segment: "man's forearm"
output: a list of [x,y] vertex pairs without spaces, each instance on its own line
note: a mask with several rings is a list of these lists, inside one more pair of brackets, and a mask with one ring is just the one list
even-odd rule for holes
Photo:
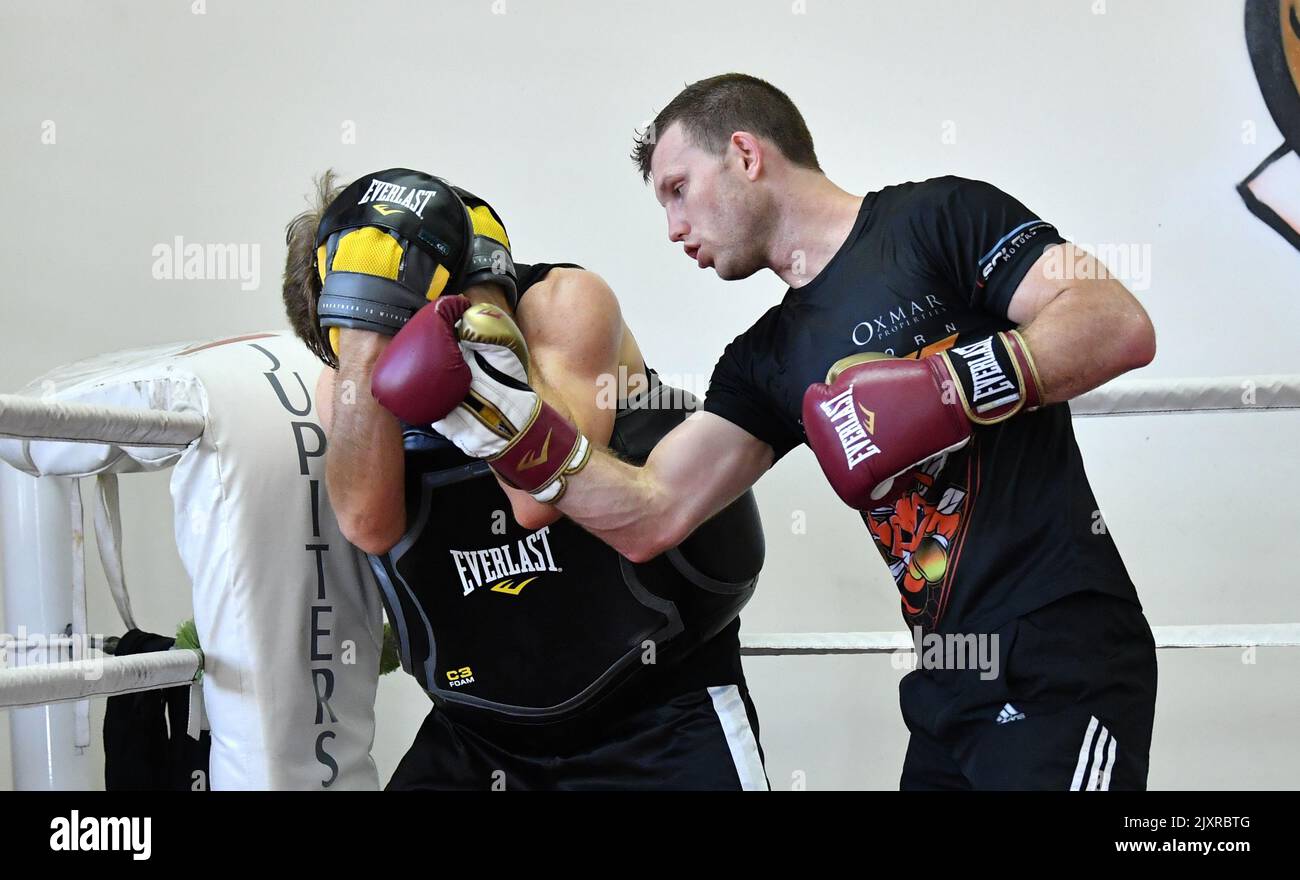
[[585,468],[567,479],[565,493],[558,502],[560,510],[634,562],[645,561],[677,545],[705,522],[745,493],[773,463],[773,448],[713,413],[696,412],[658,442],[643,467],[634,467],[605,452],[595,451]]
[[326,477],[332,503],[352,541],[362,544],[400,535],[403,513],[401,494],[404,472],[400,424],[395,417],[376,402],[370,391],[370,381],[375,361],[389,340],[377,334],[358,331],[344,331],[354,338],[345,340],[333,391],[332,416],[326,460]]
[[566,489],[557,506],[567,516],[633,561],[649,559],[676,543],[676,525],[667,504],[667,495],[658,484],[652,471],[620,460],[605,450],[593,448],[590,460],[579,473],[568,479]]
[[1123,373],[1147,365],[1154,355],[1154,337],[1146,313],[1117,280],[1108,280],[1097,284],[1066,289],[1045,306],[1021,332],[1034,359],[1047,404],[1066,401],[1095,388]]

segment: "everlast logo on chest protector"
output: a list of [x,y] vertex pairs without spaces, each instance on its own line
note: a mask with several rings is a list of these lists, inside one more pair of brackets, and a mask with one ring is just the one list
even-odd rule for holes
[[459,575],[466,596],[478,588],[491,584],[494,591],[517,594],[527,582],[516,584],[511,582],[517,575],[529,573],[559,572],[563,570],[556,566],[548,538],[549,530],[549,525],[513,543],[487,549],[467,550],[449,550],[453,564]]
[[867,416],[868,424],[864,426],[854,407],[853,388],[849,387],[843,392],[818,405],[835,427],[850,469],[880,451],[871,438],[869,433],[874,427],[874,413],[863,409],[863,413]]
[[389,183],[373,178],[370,185],[357,204],[365,204],[371,202],[390,202],[409,209],[418,217],[423,219],[422,212],[432,197],[436,194],[436,190],[415,190],[401,185]]

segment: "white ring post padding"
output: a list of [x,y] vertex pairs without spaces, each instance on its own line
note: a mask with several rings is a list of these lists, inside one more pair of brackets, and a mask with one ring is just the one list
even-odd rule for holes
[[[5,625],[26,646],[38,638],[61,637],[72,618],[72,563],[70,524],[71,481],[63,477],[38,478],[6,466],[0,468],[0,543],[3,547]],[[18,791],[82,791],[92,789],[103,776],[86,749],[76,749],[76,707],[67,704],[19,709],[8,712],[13,790]]]
[[186,448],[204,432],[205,420],[201,414],[116,406],[76,404],[10,394],[0,394],[0,436],[23,440],[55,440],[128,446]]
[[[914,647],[912,635],[906,632],[826,632],[741,634],[742,655],[761,656],[797,654],[852,654],[910,652]],[[1300,647],[1300,623],[1277,624],[1163,626],[1152,628],[1157,648]]]
[[1118,379],[1070,401],[1072,415],[1082,417],[1151,414],[1168,414],[1211,411],[1260,411],[1300,409],[1300,374],[1204,378],[1160,379]]
[[116,657],[111,656],[65,663],[41,664],[0,670],[0,709],[78,700],[93,696],[107,696],[151,690],[192,683],[201,669],[203,662],[202,652],[190,649],[175,649],[166,651]]

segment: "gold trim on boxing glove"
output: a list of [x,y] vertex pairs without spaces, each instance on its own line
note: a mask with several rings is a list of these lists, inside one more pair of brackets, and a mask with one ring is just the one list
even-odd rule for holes
[[507,348],[519,359],[524,368],[526,374],[531,375],[530,357],[527,345],[522,333],[512,318],[498,307],[489,303],[479,303],[466,310],[459,321],[458,336],[462,341],[491,344]]
[[549,447],[553,434],[553,430],[548,430],[540,448],[527,451],[521,456],[515,467],[517,473],[544,465],[549,461]]
[[832,364],[826,375],[825,384],[833,384],[840,374],[854,366],[882,359],[893,359],[890,355],[879,352],[864,352],[844,357]]
[[[982,426],[997,424],[1013,417],[1025,409],[1028,396],[1028,392],[1019,359],[1007,340],[1004,332],[998,331],[991,336],[960,346],[954,346],[935,356],[942,361],[966,417],[974,424]],[[968,400],[965,387],[962,378],[952,360],[953,353],[985,341],[1001,346],[1014,375],[1017,399],[1014,405],[994,416],[984,416],[976,413]]]
[[[516,431],[513,425],[499,408],[476,392],[471,388],[462,404],[484,427],[508,442],[506,449],[511,445],[512,438],[517,439],[522,433]],[[533,418],[535,419],[537,411],[535,407]]]
[[[1006,332],[1008,336],[1012,334],[1019,343],[1020,350],[1028,364],[1035,389],[1040,400],[1045,396],[1044,386],[1034,359],[1027,342],[1017,328]],[[1034,407],[1026,411],[1032,411],[1040,407]]]
[[572,475],[577,473],[583,469],[589,461],[591,456],[591,446],[583,434],[579,433],[580,445],[578,460],[569,464],[562,473],[562,475]]
[[[576,451],[570,454],[571,458],[577,458],[576,462],[568,465],[548,484],[536,492],[531,493],[533,498],[539,502],[553,505],[558,503],[564,496],[567,490],[568,484],[566,477],[577,473],[585,467],[591,456],[591,446],[583,434],[579,433]],[[558,490],[551,494],[551,490],[558,486]]]
[[490,463],[497,461],[507,455],[513,448],[529,431],[539,416],[544,402],[539,394],[534,393],[535,399],[534,406],[527,421],[523,427],[509,436],[503,435],[508,442],[500,452],[486,459]]

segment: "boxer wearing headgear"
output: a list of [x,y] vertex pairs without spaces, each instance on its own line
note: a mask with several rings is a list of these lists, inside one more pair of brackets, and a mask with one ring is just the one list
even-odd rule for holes
[[[405,667],[436,703],[388,787],[397,788],[766,788],[755,719],[739,664],[738,613],[752,593],[764,551],[753,495],[745,493],[693,537],[651,564],[634,564],[461,451],[405,407],[400,421],[380,408],[368,389],[384,400],[403,381],[419,388],[425,398],[462,393],[465,376],[426,368],[412,358],[381,359],[393,333],[422,313],[477,311],[485,338],[518,320],[517,348],[528,353],[528,371],[543,395],[595,443],[637,462],[691,410],[693,399],[662,384],[645,363],[608,287],[595,275],[571,264],[513,265],[501,217],[487,209],[475,230],[483,240],[474,257],[473,232],[456,223],[454,193],[472,215],[475,197],[430,176],[404,171],[373,174],[340,191],[325,182],[317,234],[308,215],[291,228],[285,304],[320,298],[317,311],[288,307],[294,327],[308,344],[334,332],[339,367],[324,370],[316,393],[327,435],[327,489],[346,536],[369,554]],[[598,378],[627,374],[628,392],[603,405],[593,397]],[[302,250],[320,248],[314,262],[325,271],[308,277]]]

